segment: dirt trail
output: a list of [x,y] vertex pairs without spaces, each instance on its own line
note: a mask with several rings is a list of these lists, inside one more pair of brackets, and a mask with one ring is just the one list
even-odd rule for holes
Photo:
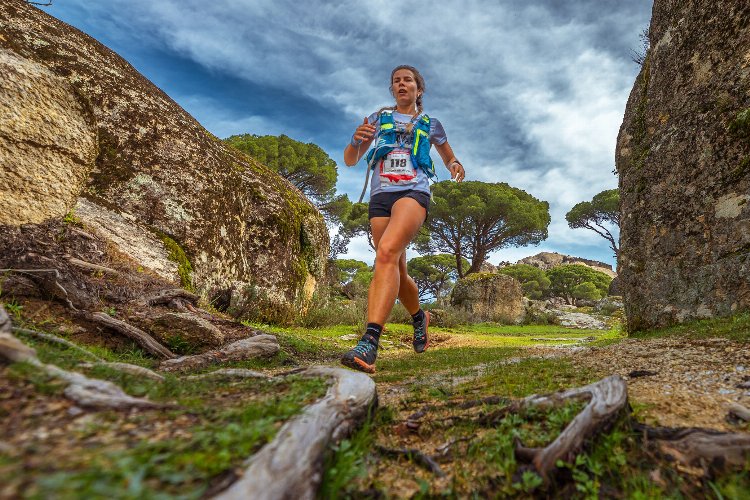
[[[606,374],[618,374],[628,379],[628,391],[631,402],[647,405],[639,414],[639,419],[666,426],[683,427],[697,426],[729,431],[738,429],[726,421],[727,404],[734,402],[750,408],[750,350],[746,344],[722,339],[684,340],[677,338],[658,339],[628,339],[612,346],[587,348],[571,355],[573,362]],[[648,371],[656,374],[636,377],[628,376],[635,371]]]

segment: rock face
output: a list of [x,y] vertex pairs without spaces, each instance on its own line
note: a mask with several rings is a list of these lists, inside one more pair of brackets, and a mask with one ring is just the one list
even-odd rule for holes
[[0,224],[38,223],[53,217],[62,217],[72,208],[78,194],[83,188],[96,158],[96,130],[93,116],[85,101],[66,80],[35,61],[19,56],[0,46],[0,72],[3,76],[0,85],[0,214]]
[[[20,224],[66,213],[79,195],[89,203],[88,213],[112,212],[109,216],[127,220],[134,232],[121,234],[123,240],[146,241],[138,233],[144,228],[167,244],[170,253],[183,253],[187,262],[180,263],[180,273],[191,267],[193,285],[211,298],[221,295],[227,305],[242,313],[252,296],[253,306],[267,317],[292,314],[310,298],[323,273],[328,252],[328,234],[321,214],[291,184],[251,158],[229,148],[199,125],[193,118],[119,56],[86,35],[21,0],[5,0],[0,3],[0,59],[3,119],[0,123],[0,151],[7,156],[8,143],[25,153],[18,157],[27,169],[45,172],[52,158],[56,171],[37,178],[15,166],[10,174],[2,173],[35,185],[1,180],[1,200],[24,196],[40,206],[68,164],[70,184],[55,193],[55,209],[47,207],[33,214],[16,209],[5,223]],[[34,111],[20,89],[49,86],[42,109]],[[37,119],[19,130],[18,120],[6,120],[7,101]],[[48,133],[42,142],[36,131]],[[11,79],[6,78],[8,66],[13,70]],[[53,141],[63,148],[46,147]],[[137,255],[144,249],[130,249]]]
[[649,34],[650,49],[630,95],[618,139],[616,162],[620,180],[621,212],[620,284],[629,328],[633,331],[692,319],[719,316],[750,309],[750,138],[750,2],[695,0],[688,2],[655,0]]
[[618,274],[612,270],[612,266],[603,262],[565,255],[554,252],[541,252],[535,255],[521,259],[516,263],[531,265],[546,270],[562,265],[573,264],[579,264],[587,266],[604,273],[614,278]]
[[525,311],[522,290],[520,283],[510,276],[494,273],[474,273],[457,281],[451,295],[451,304],[470,312],[479,321],[493,321],[507,323],[514,323],[523,319]]

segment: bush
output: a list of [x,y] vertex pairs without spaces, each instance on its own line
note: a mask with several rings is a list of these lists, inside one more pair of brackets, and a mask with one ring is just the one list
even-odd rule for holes
[[508,275],[514,278],[520,282],[525,296],[532,299],[540,299],[546,295],[551,283],[550,280],[542,269],[526,264],[515,264],[500,268],[497,273]]

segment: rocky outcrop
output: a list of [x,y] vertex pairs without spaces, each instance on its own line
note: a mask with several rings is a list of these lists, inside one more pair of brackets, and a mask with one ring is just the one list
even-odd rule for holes
[[474,273],[458,280],[452,291],[451,298],[452,305],[467,311],[478,321],[492,321],[506,323],[514,323],[523,319],[525,311],[522,289],[520,283],[510,276],[494,273]]
[[154,319],[149,327],[150,332],[159,340],[165,344],[171,346],[179,353],[190,353],[207,349],[220,347],[224,341],[224,336],[222,331],[210,322],[191,313],[180,313],[170,312],[161,315]]
[[[144,253],[140,245],[143,226],[167,246],[154,254],[177,256],[179,277],[211,297],[222,295],[224,304],[244,312],[249,300],[261,297],[266,317],[293,314],[310,298],[324,272],[329,238],[322,216],[291,184],[254,160],[222,144],[173,101],[116,54],[84,34],[21,0],[6,0],[0,3],[0,48],[4,64],[14,67],[13,79],[0,78],[4,106],[7,98],[15,106],[30,106],[17,89],[49,87],[49,107],[36,111],[42,118],[28,123],[29,130],[14,130],[16,121],[3,119],[0,128],[1,151],[11,141],[30,149],[20,161],[43,177],[31,176],[25,171],[12,175],[34,183],[34,188],[3,181],[1,196],[4,201],[31,192],[39,204],[64,169],[49,174],[47,159],[55,155],[71,164],[68,189],[55,195],[58,207],[39,212],[43,217],[58,216],[72,207],[78,194],[91,204],[87,213],[109,211],[111,218],[131,222],[120,227],[134,231],[121,234],[121,239],[136,242],[123,250],[132,256]],[[9,224],[36,222],[32,217],[17,210]],[[46,147],[59,138],[63,148]],[[42,131],[49,135],[43,141],[37,138]],[[49,121],[51,114],[67,117]]]
[[603,262],[551,252],[541,252],[535,255],[521,259],[516,263],[531,265],[546,270],[562,265],[574,264],[578,264],[587,266],[604,273],[613,278],[618,274],[612,270],[612,266]]
[[71,209],[79,193],[83,189],[89,173],[93,168],[97,152],[95,122],[87,103],[66,80],[35,61],[17,55],[8,49],[0,47],[0,156],[0,224],[38,223],[50,218],[63,216]]
[[750,151],[750,2],[695,0],[687,2],[655,0],[649,34],[650,48],[629,98],[618,140],[616,156],[621,201],[620,266],[621,286],[629,329],[636,330],[693,319],[727,315],[750,308]]

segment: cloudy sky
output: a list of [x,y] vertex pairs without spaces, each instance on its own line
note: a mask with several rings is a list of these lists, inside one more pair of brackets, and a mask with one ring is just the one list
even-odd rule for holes
[[[107,0],[57,0],[45,11],[91,35],[121,55],[220,138],[242,133],[287,135],[297,140],[319,144],[340,166],[337,190],[357,199],[364,177],[363,162],[351,170],[343,164],[342,149],[363,117],[392,101],[388,90],[390,70],[399,63],[417,66],[426,78],[425,111],[443,122],[454,152],[466,167],[468,180],[506,182],[550,203],[552,219],[547,240],[537,247],[507,249],[491,254],[490,262],[511,261],[546,250],[615,263],[605,240],[586,229],[570,230],[563,216],[576,203],[617,185],[614,169],[614,149],[627,98],[639,67],[630,59],[650,18],[652,0],[452,0],[433,2],[417,9],[415,4],[379,0],[338,2],[275,0]],[[348,256],[370,262],[375,258],[363,240],[354,240]],[[442,169],[441,180],[450,177]]]

